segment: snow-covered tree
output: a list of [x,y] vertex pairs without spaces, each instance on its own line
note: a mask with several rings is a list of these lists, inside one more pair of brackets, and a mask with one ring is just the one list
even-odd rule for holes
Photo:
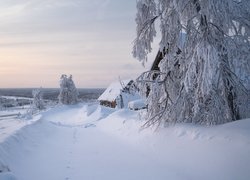
[[38,89],[36,89],[32,91],[33,99],[32,107],[33,109],[37,109],[40,110],[45,109],[45,107],[42,95],[42,88]]
[[151,45],[156,34],[155,26],[159,24],[160,38],[159,48],[163,58],[159,63],[160,72],[156,71],[151,71],[143,73],[138,79],[141,88],[141,92],[148,96],[148,120],[145,126],[147,126],[164,123],[170,124],[178,122],[190,122],[209,125],[225,123],[234,120],[250,117],[250,6],[250,0],[189,0],[138,0],[137,5],[137,15],[136,19],[137,27],[137,36],[134,43],[133,55],[143,63],[147,60],[147,56],[152,50]]
[[45,108],[45,106],[42,95],[42,88],[38,88],[40,89],[34,89],[32,92],[33,99],[32,103],[30,107],[27,111],[27,113],[23,116],[27,119],[31,119],[33,114],[34,114],[40,110],[46,109]]
[[67,75],[63,74],[61,77],[60,82],[60,93],[58,98],[60,103],[69,105],[70,104],[76,104],[78,101],[78,92],[76,87],[74,83],[71,74],[68,78]]

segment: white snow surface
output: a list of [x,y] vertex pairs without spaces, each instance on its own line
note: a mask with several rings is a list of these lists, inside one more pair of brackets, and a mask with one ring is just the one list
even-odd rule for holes
[[128,108],[132,110],[137,110],[142,109],[146,107],[146,104],[144,99],[136,99],[138,100],[130,101],[128,104]]
[[[139,119],[138,112],[131,111],[127,109],[116,110],[101,106],[92,103],[67,106],[59,106],[42,113],[23,125],[18,127],[14,130],[7,132],[4,137],[0,134],[1,138],[0,147],[0,180],[121,180],[209,180],[213,179],[224,180],[250,180],[250,119],[241,120],[226,124],[212,127],[205,127],[189,124],[180,124],[173,127],[161,128],[156,131],[153,129],[140,129],[144,121]],[[4,124],[0,124],[0,132],[2,132],[1,126]]]

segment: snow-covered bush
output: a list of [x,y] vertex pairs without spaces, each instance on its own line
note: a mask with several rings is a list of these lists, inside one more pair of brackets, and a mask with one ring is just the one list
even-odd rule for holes
[[[164,123],[165,124],[181,122],[189,122],[209,125],[225,123],[234,120],[250,117],[250,62],[250,0],[244,0],[237,1],[233,0],[194,0],[190,1],[182,0],[139,0],[137,3],[137,15],[136,19],[137,27],[137,36],[135,40],[133,51],[133,55],[143,63],[147,60],[147,56],[152,50],[151,44],[156,34],[155,25],[159,25],[161,35],[160,48],[163,58],[159,64],[160,72],[153,71],[144,73],[137,79],[142,93],[147,97],[148,111],[146,127],[152,125]],[[159,23],[154,23],[158,20]]]
[[42,88],[38,89],[36,89],[32,91],[33,99],[32,104],[31,104],[29,109],[27,110],[26,114],[23,115],[22,118],[27,119],[32,119],[33,114],[34,114],[40,110],[41,110],[45,109],[45,105],[42,97]]
[[76,104],[78,101],[78,92],[72,78],[72,76],[71,74],[68,78],[67,75],[62,74],[60,81],[60,93],[58,99],[59,97],[59,102],[63,104],[69,105],[70,104]]
[[38,89],[36,89],[32,91],[33,99],[32,107],[35,109],[41,110],[46,108],[45,107],[42,95],[42,88]]

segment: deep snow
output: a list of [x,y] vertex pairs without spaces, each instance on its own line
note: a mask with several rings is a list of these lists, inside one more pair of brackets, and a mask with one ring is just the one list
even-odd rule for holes
[[72,106],[60,106],[44,112],[37,116],[32,120],[22,124],[22,126],[16,126],[15,130],[6,132],[0,143],[0,170],[4,171],[0,176],[0,180],[13,179],[14,175],[19,180],[105,180],[142,180],[190,180],[209,180],[213,179],[226,180],[250,180],[250,119],[247,119],[213,127],[205,127],[187,124],[182,124],[157,130],[151,129],[139,130],[144,121],[139,120],[138,113],[126,109],[118,110],[103,107],[93,104],[83,104]]

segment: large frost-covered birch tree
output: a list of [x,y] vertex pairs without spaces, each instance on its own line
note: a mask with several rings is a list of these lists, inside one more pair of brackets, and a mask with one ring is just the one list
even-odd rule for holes
[[208,125],[219,124],[248,117],[250,117],[250,6],[250,0],[138,0],[136,20],[137,26],[137,36],[134,42],[133,55],[143,63],[147,62],[147,55],[152,51],[152,43],[157,32],[156,27],[159,26],[160,37],[159,48],[163,58],[160,62],[159,67],[160,71],[149,71],[142,74],[137,80],[140,86],[142,92],[147,98],[148,110],[146,127],[157,124],[170,124],[180,122],[189,122]]

